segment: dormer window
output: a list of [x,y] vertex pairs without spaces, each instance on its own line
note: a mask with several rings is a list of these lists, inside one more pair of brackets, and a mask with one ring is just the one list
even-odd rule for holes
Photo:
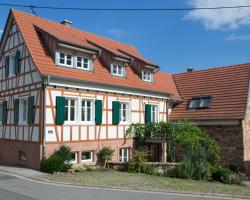
[[66,67],[70,67],[73,68],[86,70],[93,71],[93,63],[90,55],[77,52],[79,53],[76,54],[75,52],[71,52],[68,50],[60,50],[56,52],[55,59],[55,63],[58,65]]
[[80,57],[82,56],[77,56],[76,59],[76,67],[81,69],[85,69],[88,70],[89,68],[89,63],[90,63],[88,58]]
[[124,66],[120,64],[111,64],[111,71],[112,75],[116,76],[125,77],[126,75],[126,70],[125,66]]
[[143,70],[142,73],[142,80],[148,82],[153,82],[153,73],[151,71],[147,71]]
[[209,108],[211,103],[211,98],[212,100],[211,96],[204,96],[202,97],[193,97],[189,103],[188,108],[191,109],[202,109]]
[[71,54],[60,52],[59,55],[59,63],[57,64],[64,66],[72,67],[73,65],[73,55]]

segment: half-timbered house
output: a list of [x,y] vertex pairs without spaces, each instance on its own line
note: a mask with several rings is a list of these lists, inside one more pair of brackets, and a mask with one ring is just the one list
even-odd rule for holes
[[[0,94],[1,121],[0,130],[0,161],[4,163],[17,164],[39,169],[40,161],[43,155],[49,156],[62,144],[70,146],[73,152],[73,162],[95,164],[97,160],[97,153],[103,146],[109,146],[116,151],[112,160],[123,163],[129,159],[133,145],[133,139],[125,139],[125,132],[131,123],[155,122],[168,120],[168,113],[169,101],[180,98],[176,89],[172,75],[159,72],[159,66],[143,58],[134,47],[93,34],[70,27],[69,22],[57,23],[15,10],[11,10],[8,18],[2,38],[0,50],[0,79],[1,83]],[[152,161],[165,161],[166,155],[158,153],[166,148],[165,144],[156,143],[148,146]]]

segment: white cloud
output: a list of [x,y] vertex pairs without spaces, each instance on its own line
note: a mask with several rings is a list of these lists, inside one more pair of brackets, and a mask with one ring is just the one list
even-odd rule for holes
[[[206,29],[215,30],[221,29],[224,30],[232,29],[236,29],[243,25],[249,25],[250,23],[250,8],[237,8],[235,9],[231,9],[209,10],[194,10],[189,12],[185,17],[185,19],[196,20],[194,21],[199,21],[204,25]],[[188,0],[188,4],[192,7],[214,7],[229,6],[250,5],[250,0]]]
[[3,32],[3,29],[0,29],[0,36]]
[[233,41],[237,40],[244,41],[250,40],[250,34],[248,35],[235,35],[233,34],[227,37],[226,38],[227,41]]
[[121,29],[117,29],[113,28],[112,29],[108,29],[107,32],[107,33],[116,37],[121,37],[126,35],[127,33],[127,32]]

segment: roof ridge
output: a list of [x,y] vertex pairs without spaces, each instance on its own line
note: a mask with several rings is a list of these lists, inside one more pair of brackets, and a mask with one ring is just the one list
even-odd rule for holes
[[78,31],[87,33],[92,35],[98,37],[108,40],[118,43],[122,45],[123,45],[134,48],[137,51],[134,45],[133,45],[126,43],[116,40],[100,35],[98,35],[98,34],[83,30],[79,28],[74,27],[70,27],[60,24],[60,22],[57,22],[50,19],[44,18],[39,16],[35,16],[29,13],[16,9],[11,8],[13,9],[10,10],[20,12],[27,15],[31,16],[35,18],[38,18],[42,20],[48,21],[55,24],[60,25],[63,27],[63,26],[67,28],[76,30]]
[[173,76],[178,75],[185,74],[189,74],[199,72],[210,71],[214,70],[218,70],[227,68],[240,67],[246,65],[250,65],[250,62],[246,62],[246,63],[235,64],[233,65],[223,66],[209,67],[205,69],[195,70],[190,72],[186,72],[174,73]]

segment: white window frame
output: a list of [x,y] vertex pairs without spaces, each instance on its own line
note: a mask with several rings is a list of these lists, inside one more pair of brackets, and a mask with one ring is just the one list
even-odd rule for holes
[[70,160],[71,165],[72,164],[74,164],[78,162],[78,152],[73,152],[71,153],[75,155],[75,159],[73,160],[74,159]]
[[[95,116],[95,110],[94,99],[84,98],[80,98],[79,101],[80,101],[79,106],[80,116],[79,114],[80,118],[79,120],[81,124],[86,124],[84,125],[88,124],[86,125],[91,125],[95,124],[95,120],[94,122]],[[82,101],[90,101],[91,103],[91,109],[92,107],[91,113],[91,117],[90,121],[82,121]],[[85,106],[85,112],[87,108]]]
[[[90,69],[90,58],[89,58],[86,56],[84,56],[76,54],[74,57],[75,63],[74,61],[74,66],[78,69],[86,70],[89,71]],[[86,68],[84,68],[84,59],[86,59],[89,61],[87,63],[88,67]],[[80,67],[77,65],[78,63],[77,59],[79,58],[77,57],[81,58],[81,67]]]
[[[66,96],[65,95],[65,99],[68,100],[75,100],[75,120],[73,121],[69,120],[65,120],[65,124],[77,124],[78,120],[79,106],[78,108],[79,102],[79,98],[72,97]],[[70,119],[70,114],[71,112],[68,106],[68,119]]]
[[[120,109],[120,124],[124,124],[122,125],[126,124],[130,124],[131,118],[131,106],[130,102],[122,101],[120,101],[121,106]],[[128,106],[127,109],[128,109],[127,112],[126,116],[127,120],[126,121],[122,121],[122,104],[126,104]]]
[[[82,151],[81,154],[81,162],[83,163],[87,163],[95,161],[94,160],[94,151],[92,150],[85,150],[87,151]],[[82,158],[82,154],[87,152],[90,152],[91,154],[91,158],[89,159],[83,160]]]
[[[151,122],[156,123],[160,122],[159,121],[159,105],[151,104],[151,113],[150,112],[151,115]],[[156,108],[155,115],[156,121],[154,121],[152,120],[153,118],[153,109],[152,108],[155,107]]]
[[[151,71],[147,70],[142,70],[142,80],[148,82],[153,82],[153,73]],[[147,75],[148,73],[148,77]]]
[[8,77],[12,77],[15,76],[15,60],[16,52],[12,52],[14,53],[10,53],[9,56],[9,73]]
[[[126,70],[125,66],[121,65],[123,64],[115,63],[110,64],[112,65],[111,70],[112,68],[111,74],[115,76],[122,77],[124,77],[125,71]],[[115,74],[114,72],[114,68],[117,67],[121,67],[121,74],[118,73],[118,71],[117,69]]]
[[[129,161],[130,153],[130,148],[120,148],[119,151],[119,162],[128,162]],[[125,150],[127,153],[127,157],[125,157]]]
[[[19,101],[19,120],[18,124],[23,125],[27,125],[28,123],[28,97],[23,97],[25,98],[20,98]],[[25,100],[27,104],[26,105],[26,120],[23,120],[23,118],[24,112],[23,103]]]
[[[55,54],[56,60],[56,64],[61,66],[68,67],[72,67],[73,69],[74,65],[74,57],[73,53],[71,53],[67,51],[59,50],[61,51],[56,51],[56,56]],[[60,63],[60,55],[61,53],[65,54],[64,60],[66,61],[64,63]],[[67,62],[67,55],[70,55],[71,57],[71,65],[68,65]]]
[[3,103],[4,102],[0,101],[0,126],[2,124],[3,110]]

